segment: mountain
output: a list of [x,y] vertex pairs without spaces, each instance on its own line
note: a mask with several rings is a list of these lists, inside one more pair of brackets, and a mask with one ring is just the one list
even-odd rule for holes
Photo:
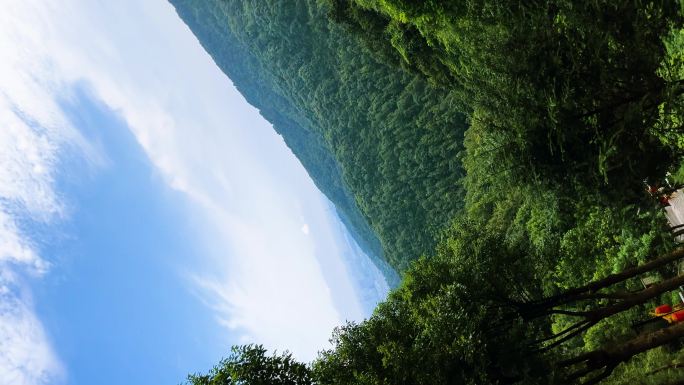
[[464,116],[456,111],[456,97],[453,92],[427,83],[422,77],[385,63],[343,28],[329,21],[326,7],[313,0],[265,1],[261,0],[170,0],[178,13],[216,63],[244,96],[273,126],[306,169],[316,185],[335,205],[341,219],[357,242],[394,285],[397,281],[396,271],[402,272],[412,260],[432,250],[441,231],[463,204],[462,189],[459,181],[463,173],[459,159],[466,123]]

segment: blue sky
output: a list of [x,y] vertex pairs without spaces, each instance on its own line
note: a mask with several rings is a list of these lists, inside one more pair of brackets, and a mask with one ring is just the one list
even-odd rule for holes
[[270,126],[242,98],[166,2],[71,0],[57,3],[46,0],[10,0],[0,15],[0,155],[0,384],[178,384],[188,372],[207,369],[236,343],[256,342],[280,350],[288,348],[303,360],[310,360],[325,344],[334,326],[367,316],[376,302],[386,295],[387,284],[343,228],[332,205],[316,188],[300,164]]

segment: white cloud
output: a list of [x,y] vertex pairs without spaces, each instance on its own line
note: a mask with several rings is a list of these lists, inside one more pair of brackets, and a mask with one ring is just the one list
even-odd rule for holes
[[[193,209],[188,219],[197,225],[197,234],[186,234],[204,245],[204,255],[179,268],[188,270],[192,287],[214,312],[218,321],[232,331],[235,342],[254,341],[281,350],[288,347],[302,359],[310,359],[325,344],[333,327],[347,319],[357,319],[364,316],[338,249],[329,220],[328,206],[299,163],[253,108],[247,105],[165,1],[96,2],[81,0],[54,2],[46,0],[15,0],[3,5],[0,21],[0,119],[0,243],[0,263],[16,265],[40,275],[50,265],[38,255],[29,237],[21,232],[17,220],[19,214],[44,223],[66,215],[54,188],[54,175],[62,151],[70,147],[78,148],[91,163],[102,162],[68,123],[58,102],[74,84],[85,84],[95,97],[120,115],[170,187],[185,194]],[[38,355],[30,358],[19,353],[0,357],[0,379],[6,367],[14,367],[25,377],[18,383],[42,384],[49,375],[60,373],[59,364],[31,307],[14,289],[2,295],[0,306],[15,304],[16,312],[0,311],[0,341],[18,342],[14,336],[25,333]],[[316,227],[315,237],[310,235],[309,226]],[[6,328],[14,320],[17,328]],[[16,352],[22,352],[22,345],[16,345]]]
[[55,91],[60,88],[59,79],[54,77],[49,59],[45,56],[43,23],[47,22],[44,10],[34,9],[29,2],[12,2],[3,5],[3,11],[0,15],[0,52],[3,58],[0,62],[0,155],[0,384],[38,385],[51,383],[63,376],[64,372],[41,323],[33,308],[30,290],[22,283],[27,275],[35,277],[45,274],[50,263],[40,255],[34,241],[26,231],[29,224],[49,224],[64,217],[66,211],[55,189],[55,173],[64,152],[76,150],[83,155],[96,158],[85,142],[69,123],[57,102]]
[[62,367],[47,341],[43,327],[35,314],[26,290],[16,286],[17,282],[5,272],[0,288],[0,384],[23,385],[48,384],[62,381],[64,376]]
[[[333,327],[348,319],[364,316],[359,301],[347,298],[356,295],[344,266],[340,261],[330,225],[326,219],[327,206],[299,163],[253,108],[247,105],[165,1],[119,2],[16,0],[4,5],[0,18],[1,48],[4,59],[16,56],[16,60],[0,60],[1,124],[9,122],[13,130],[0,132],[0,195],[6,204],[0,216],[0,259],[32,267],[38,273],[48,267],[13,221],[16,209],[42,221],[62,216],[64,211],[53,189],[54,172],[62,147],[71,145],[81,148],[94,163],[98,159],[66,121],[57,101],[72,84],[86,84],[92,94],[121,116],[170,187],[185,194],[193,209],[192,219],[199,229],[193,236],[205,245],[205,255],[188,262],[192,284],[203,300],[213,309],[219,322],[232,330],[239,341],[255,341],[280,350],[289,348],[302,359],[309,359],[325,344]],[[309,225],[316,227],[316,237],[309,236]],[[52,361],[44,363],[45,371],[54,366]],[[29,312],[26,319],[37,321]],[[41,346],[50,347],[43,337]]]

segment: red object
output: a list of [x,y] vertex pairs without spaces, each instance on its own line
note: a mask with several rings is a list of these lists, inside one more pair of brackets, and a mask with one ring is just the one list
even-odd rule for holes
[[684,321],[684,310],[680,310],[672,314],[672,319],[674,323],[678,323],[679,322]]
[[668,313],[672,311],[672,309],[671,305],[667,304],[663,304],[665,305],[661,305],[655,308],[655,314],[658,315],[662,315]]
[[663,195],[664,196],[660,196],[659,200],[662,205],[665,206],[669,206],[669,199],[668,197]]

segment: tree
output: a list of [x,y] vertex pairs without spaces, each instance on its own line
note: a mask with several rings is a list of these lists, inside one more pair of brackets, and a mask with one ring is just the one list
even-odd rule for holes
[[509,318],[512,313],[505,300],[512,296],[518,299],[527,298],[535,294],[538,287],[534,282],[516,282],[513,277],[527,275],[528,262],[502,247],[495,234],[483,234],[478,231],[478,223],[460,219],[451,229],[452,233],[441,242],[435,256],[418,260],[405,274],[401,285],[386,301],[379,305],[371,318],[360,324],[351,324],[337,330],[333,339],[333,348],[323,353],[314,365],[326,384],[504,384],[525,381],[530,384],[545,384],[555,374],[543,357],[532,349],[526,342],[549,327],[546,318],[526,321],[519,317]]
[[[683,80],[679,61],[660,70],[667,53],[663,38],[673,28],[680,28],[683,20],[677,0],[645,3],[637,1],[615,2],[608,0],[590,2],[558,1],[543,3],[486,0],[411,2],[400,0],[330,0],[335,20],[345,25],[377,51],[446,88],[456,90],[459,108],[475,123],[479,121],[493,134],[513,138],[516,149],[515,162],[528,168],[528,174],[573,189],[575,184],[589,186],[597,192],[635,193],[636,188],[629,182],[649,176],[662,176],[666,166],[681,156],[682,150],[672,143],[682,134],[682,121],[675,116],[682,106]],[[505,164],[496,171],[502,172],[512,165]],[[615,189],[604,189],[609,182]]]
[[[677,276],[638,292],[616,291],[624,282],[647,272],[651,272],[684,258],[684,248],[664,255],[643,264],[543,299],[533,299],[541,293],[534,281],[521,282],[519,277],[528,276],[532,267],[523,255],[502,246],[494,234],[481,233],[479,224],[461,220],[456,223],[432,259],[420,259],[406,274],[402,286],[381,305],[366,323],[349,325],[337,331],[333,340],[335,348],[323,354],[317,364],[331,384],[365,383],[369,384],[450,383],[572,383],[590,375],[587,384],[593,384],[609,376],[618,364],[628,361],[636,355],[684,337],[684,329],[679,326],[659,331],[642,333],[627,340],[610,340],[599,348],[587,352],[576,348],[553,349],[566,344],[599,323],[675,289],[684,281],[684,277]],[[557,333],[550,333],[553,314],[561,314],[584,319]],[[581,306],[584,310],[568,310],[565,306]]]
[[188,376],[188,385],[312,385],[311,373],[308,366],[295,360],[288,351],[281,354],[274,353],[270,356],[266,354],[267,350],[261,345],[251,345],[235,346],[231,349],[231,354],[228,358],[224,359],[207,374],[196,374]]
[[[572,358],[559,362],[559,367],[572,367],[576,365],[582,365],[582,369],[577,369],[570,374],[567,379],[572,381],[590,375],[594,374],[594,376],[584,382],[583,385],[589,385],[596,384],[608,377],[619,364],[628,361],[635,355],[680,339],[684,337],[684,323],[681,323],[659,330],[648,333],[643,333],[628,341],[608,346],[582,354]],[[594,373],[600,371],[597,375]]]

